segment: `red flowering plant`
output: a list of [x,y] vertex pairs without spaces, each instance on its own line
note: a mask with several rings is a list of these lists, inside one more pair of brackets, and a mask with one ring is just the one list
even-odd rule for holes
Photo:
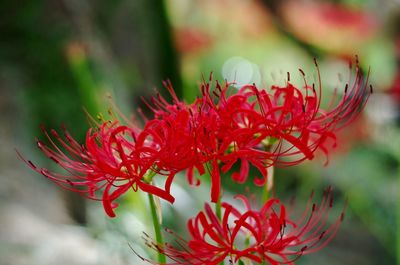
[[[237,182],[242,183],[248,178],[250,165],[258,169],[263,177],[254,179],[254,184],[261,186],[265,185],[267,178],[267,168],[274,165],[281,166],[289,166],[297,164],[305,160],[314,158],[315,151],[320,150],[328,155],[329,142],[335,143],[335,134],[338,130],[351,122],[358,114],[365,104],[372,90],[368,85],[368,80],[365,81],[357,61],[354,78],[349,81],[344,88],[343,96],[335,102],[334,97],[326,110],[321,107],[321,100],[322,86],[318,70],[318,83],[310,85],[305,81],[303,87],[299,89],[289,82],[284,87],[272,86],[271,93],[254,85],[247,85],[242,87],[237,91],[227,83],[222,87],[217,81],[215,90],[210,91],[210,83],[202,83],[202,96],[191,107],[196,125],[191,127],[195,129],[204,128],[200,132],[203,136],[200,140],[211,141],[206,148],[201,150],[205,159],[211,162],[212,168],[211,174],[213,187],[211,197],[212,202],[216,202],[220,193],[220,168],[224,174],[240,161],[240,170],[232,174],[232,179]],[[302,70],[299,71],[305,76]]]
[[[324,193],[322,201],[319,205],[312,202],[313,195],[311,195],[305,210],[299,219],[292,219],[285,205],[275,198],[268,199],[260,210],[253,209],[245,196],[238,195],[237,199],[241,200],[246,208],[242,211],[229,203],[223,201],[221,217],[219,218],[210,205],[206,203],[204,211],[200,211],[195,217],[189,220],[187,224],[190,240],[188,241],[180,237],[170,230],[165,230],[176,237],[175,242],[171,243],[158,244],[145,235],[146,244],[155,250],[164,254],[172,260],[171,265],[181,264],[202,265],[200,264],[217,265],[225,261],[231,264],[237,264],[239,260],[250,260],[258,264],[269,264],[273,265],[286,264],[293,264],[300,256],[312,253],[324,247],[335,235],[344,217],[344,210],[332,225],[328,225],[327,222],[332,205],[332,192],[329,187]],[[154,264],[158,264],[140,256],[142,260]]]
[[[217,264],[229,258],[232,263],[244,258],[258,262],[268,262],[272,264],[291,264],[298,256],[318,250],[328,242],[336,232],[342,217],[331,226],[325,229],[327,217],[331,206],[331,190],[327,191],[319,208],[310,202],[301,220],[293,220],[287,216],[285,206],[275,198],[268,200],[260,210],[252,209],[246,198],[239,196],[247,208],[243,213],[228,203],[221,203],[221,175],[233,171],[231,177],[235,182],[243,183],[248,179],[251,166],[258,170],[262,176],[254,179],[254,185],[263,186],[268,180],[268,167],[296,165],[307,159],[313,159],[317,149],[328,155],[329,142],[335,143],[335,133],[353,120],[364,106],[371,92],[357,62],[355,69],[355,76],[348,81],[341,97],[334,97],[327,108],[321,108],[322,86],[317,63],[317,84],[308,84],[302,70],[304,85],[298,89],[291,83],[289,77],[285,86],[273,86],[268,90],[258,88],[254,85],[245,85],[237,90],[228,83],[221,85],[216,80],[214,90],[212,76],[200,86],[201,94],[191,105],[178,99],[170,83],[164,83],[173,98],[171,104],[158,94],[146,103],[155,115],[151,119],[143,116],[144,126],[140,127],[127,120],[119,121],[115,118],[95,125],[88,130],[84,144],[79,144],[64,128],[64,138],[52,129],[50,134],[43,128],[48,144],[38,140],[38,148],[64,170],[64,174],[38,167],[31,161],[21,157],[32,169],[50,179],[64,188],[81,194],[91,199],[102,201],[105,212],[111,217],[115,217],[116,199],[130,190],[148,192],[157,242],[148,244],[159,251],[158,264],[166,264],[166,256],[176,262],[170,264]],[[195,171],[201,176],[208,172],[211,178],[211,201],[221,206],[224,211],[221,217],[212,211],[210,205],[206,203],[205,210],[189,221],[188,226],[192,239],[188,242],[178,239],[179,248],[163,243],[153,195],[172,203],[176,200],[171,193],[171,186],[176,175],[184,170],[190,184],[200,185],[200,180],[196,178]],[[155,178],[164,180],[163,188],[154,184]],[[238,171],[233,170],[235,165],[239,166]]]
[[[51,130],[51,136],[43,127],[42,129],[50,144],[46,145],[43,141],[37,140],[37,146],[44,154],[65,170],[65,174],[54,172],[44,168],[39,168],[29,160],[22,158],[32,169],[50,179],[64,188],[81,194],[91,199],[102,201],[106,213],[111,217],[115,216],[113,209],[118,205],[114,202],[117,198],[130,189],[135,191],[140,190],[150,193],[172,202],[174,198],[166,191],[153,185],[144,176],[150,171],[154,163],[156,149],[153,143],[140,142],[140,146],[135,144],[135,139],[138,138],[139,132],[136,128],[121,125],[117,122],[104,122],[97,128],[90,128],[87,133],[85,144],[81,145],[64,129],[65,141],[55,130]],[[96,191],[102,191],[101,199],[97,196]]]

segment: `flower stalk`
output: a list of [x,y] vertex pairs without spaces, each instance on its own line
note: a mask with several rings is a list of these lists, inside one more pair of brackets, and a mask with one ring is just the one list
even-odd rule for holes
[[[148,193],[148,197],[151,211],[152,219],[156,241],[157,245],[161,246],[164,242],[163,240],[163,236],[161,232],[161,226],[157,213],[156,205],[154,200],[154,196],[152,194]],[[166,259],[165,255],[160,252],[159,251],[157,255],[158,257],[158,261],[160,264],[164,264],[166,263]]]
[[[148,197],[151,213],[154,231],[156,239],[156,243],[160,246],[164,244],[163,236],[161,230],[161,218],[159,218],[154,196],[150,193],[148,193]],[[151,170],[144,177],[144,182],[151,184],[153,178],[156,174],[156,172]],[[160,252],[157,253],[158,261],[161,265],[162,264],[166,263],[166,259],[165,255]]]
[[[400,265],[400,196],[398,196],[397,200],[396,223],[396,264],[399,265]],[[399,185],[400,183],[400,167],[398,167],[398,175]],[[400,156],[399,157],[400,159]]]

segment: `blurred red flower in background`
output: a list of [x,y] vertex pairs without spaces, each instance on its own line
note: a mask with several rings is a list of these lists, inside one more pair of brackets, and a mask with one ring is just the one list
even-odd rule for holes
[[290,32],[303,41],[337,53],[351,55],[359,51],[359,47],[368,40],[372,38],[377,31],[379,25],[377,19],[366,10],[358,9],[339,4],[327,3],[312,1],[286,1],[281,7],[281,14]]

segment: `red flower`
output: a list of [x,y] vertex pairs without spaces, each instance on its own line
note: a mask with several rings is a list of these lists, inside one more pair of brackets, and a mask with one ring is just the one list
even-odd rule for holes
[[[222,212],[220,220],[216,215],[209,204],[205,204],[205,210],[198,213],[196,217],[188,221],[188,229],[191,238],[188,242],[178,236],[173,244],[158,245],[149,240],[148,236],[145,237],[147,245],[170,258],[173,262],[167,264],[216,265],[224,261],[228,261],[232,264],[237,264],[238,260],[248,259],[258,264],[265,263],[274,265],[285,264],[291,264],[301,256],[315,252],[324,247],[335,235],[344,216],[343,211],[332,225],[327,225],[327,220],[332,204],[332,193],[329,189],[325,191],[323,199],[319,206],[312,202],[312,195],[305,210],[300,218],[296,220],[289,217],[285,206],[277,199],[269,199],[260,210],[252,209],[247,199],[243,196],[237,196],[243,203],[246,209],[242,212],[229,203],[222,203]],[[140,257],[145,261],[155,264],[156,263]]]
[[296,1],[292,0],[283,2],[280,9],[280,16],[285,24],[287,30],[294,34],[297,38],[306,43],[309,43],[313,45],[337,54],[346,55],[351,55],[358,50],[380,30],[381,26],[377,17],[370,11],[331,2],[323,1],[319,2],[315,1],[310,2]]
[[155,116],[152,120],[147,120],[141,136],[150,140],[157,148],[157,158],[154,166],[154,170],[161,174],[171,176],[171,180],[175,174],[183,170],[187,170],[187,175],[188,179],[191,184],[199,184],[199,181],[194,179],[194,169],[197,169],[201,175],[205,173],[205,165],[210,159],[211,154],[215,154],[215,147],[217,140],[209,136],[216,133],[215,116],[208,112],[204,112],[199,109],[196,102],[190,105],[183,102],[178,99],[173,89],[171,83],[163,83],[172,96],[173,100],[172,105],[159,95],[151,99],[151,104],[147,104],[150,109],[154,112]]
[[[44,168],[39,168],[30,161],[22,158],[32,169],[50,179],[59,185],[64,188],[81,194],[91,199],[102,201],[106,213],[111,217],[115,216],[113,208],[117,207],[115,200],[131,188],[135,191],[140,190],[153,194],[171,202],[175,201],[167,189],[162,189],[153,185],[144,178],[146,173],[152,169],[157,152],[156,148],[151,142],[141,141],[139,145],[135,142],[140,134],[136,129],[121,125],[116,122],[112,123],[104,122],[99,129],[90,129],[87,133],[85,145],[81,145],[64,129],[65,140],[62,139],[55,130],[51,130],[51,136],[43,129],[43,131],[47,137],[50,144],[49,146],[38,139],[37,144],[44,154],[64,169],[65,173],[56,173]],[[102,190],[102,195],[100,198],[96,193]],[[55,138],[58,142],[57,144],[52,138]]]
[[[93,199],[98,199],[94,192],[104,188],[102,199],[106,212],[113,217],[114,200],[131,188],[151,193],[170,202],[175,201],[170,191],[173,179],[178,172],[186,170],[188,179],[191,184],[199,184],[199,180],[195,180],[194,175],[195,168],[202,176],[207,170],[211,176],[211,199],[214,203],[220,198],[221,188],[221,172],[226,173],[232,169],[236,163],[240,169],[232,174],[232,180],[241,183],[245,182],[249,176],[250,166],[256,167],[261,174],[261,178],[255,178],[254,183],[260,186],[265,184],[267,179],[267,168],[274,165],[283,166],[295,165],[307,159],[312,159],[316,150],[321,150],[327,154],[329,141],[335,141],[335,132],[353,120],[363,107],[369,95],[367,87],[357,63],[355,78],[346,85],[342,98],[337,101],[336,106],[326,109],[321,109],[321,81],[316,86],[305,83],[303,88],[297,88],[289,82],[285,87],[272,86],[269,94],[266,90],[260,90],[254,85],[247,85],[237,91],[227,83],[221,87],[217,81],[215,89],[211,91],[211,82],[204,82],[201,87],[202,96],[191,104],[187,104],[177,98],[170,83],[164,84],[174,99],[171,104],[159,95],[153,98],[149,107],[154,113],[154,119],[146,119],[144,129],[119,125],[118,122],[102,124],[98,130],[90,129],[87,134],[85,146],[81,146],[66,132],[64,141],[53,129],[52,134],[62,146],[61,150],[45,131],[51,144],[50,148],[38,140],[38,146],[46,155],[66,170],[68,174],[64,175],[36,167],[32,162],[25,160],[30,167],[68,189],[81,193]],[[153,185],[147,176],[157,174],[166,177],[163,190]]]
[[232,180],[241,183],[245,182],[249,176],[250,166],[256,167],[263,177],[254,179],[255,184],[261,186],[265,184],[267,179],[267,168],[274,165],[281,166],[295,165],[307,159],[313,159],[316,151],[321,150],[327,155],[330,147],[328,143],[335,144],[335,133],[353,120],[364,106],[370,93],[357,62],[354,78],[347,83],[340,99],[333,98],[327,109],[321,107],[322,84],[320,80],[315,84],[310,85],[305,82],[303,88],[298,88],[289,82],[284,87],[272,86],[270,91],[260,90],[254,85],[243,86],[238,91],[227,83],[222,86],[217,82],[215,88],[211,89],[212,77],[201,85],[202,96],[191,104],[186,104],[178,99],[169,83],[165,84],[173,98],[172,105],[159,96],[152,99],[152,104],[148,104],[155,114],[155,118],[146,124],[144,134],[159,147],[155,166],[160,173],[167,175],[171,181],[177,172],[187,169],[187,176],[190,183],[199,184],[194,178],[194,168],[202,175],[208,170],[212,178],[211,199],[214,203],[220,198],[221,172],[226,173],[237,163],[240,169],[232,174]]
[[197,169],[201,176],[208,170],[212,176],[212,201],[218,200],[220,192],[220,177],[218,163],[218,155],[219,141],[218,136],[220,127],[218,124],[219,120],[218,113],[209,106],[203,99],[197,99],[193,104],[187,104],[177,98],[170,83],[163,83],[169,91],[173,99],[172,105],[159,95],[151,99],[151,104],[147,104],[149,108],[153,111],[155,115],[154,119],[147,121],[142,134],[149,139],[158,147],[158,152],[157,159],[154,166],[155,170],[161,174],[168,175],[170,180],[180,171],[187,170],[187,176],[189,183],[198,185],[200,181],[194,177],[194,170]]
[[[202,88],[202,97],[195,102],[196,108],[192,107],[193,111],[197,110],[197,116],[210,116],[216,117],[212,121],[203,126],[212,137],[207,138],[217,142],[209,144],[208,156],[213,166],[212,172],[213,186],[217,187],[212,190],[212,201],[216,202],[219,196],[219,183],[220,175],[218,163],[224,173],[230,170],[235,163],[240,165],[239,171],[232,174],[232,179],[240,183],[245,182],[249,175],[249,165],[255,166],[260,172],[263,178],[256,178],[253,182],[257,185],[264,185],[267,178],[267,167],[275,165],[280,166],[288,166],[297,164],[307,159],[313,159],[315,151],[321,150],[327,155],[329,150],[329,143],[335,144],[335,133],[355,119],[364,106],[372,90],[368,86],[368,80],[364,80],[357,61],[355,73],[355,77],[346,84],[341,99],[333,98],[327,109],[321,107],[322,84],[319,78],[317,83],[310,85],[305,81],[303,88],[297,88],[289,82],[284,87],[272,86],[270,92],[258,89],[255,85],[245,85],[237,91],[228,84],[221,87],[217,82],[215,90],[211,92],[209,83],[203,83]],[[318,73],[319,77],[319,71],[316,63]]]

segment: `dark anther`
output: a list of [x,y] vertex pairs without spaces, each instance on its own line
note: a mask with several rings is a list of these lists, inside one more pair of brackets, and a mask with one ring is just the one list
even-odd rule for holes
[[38,168],[31,162],[33,161],[28,160],[27,163],[28,161],[29,165],[35,169]]
[[324,231],[320,234],[319,239],[320,240],[325,236],[326,232],[327,231]]
[[54,157],[52,156],[48,157],[56,163],[59,164],[59,161]]
[[66,179],[66,180],[70,186],[74,186],[74,183],[68,179]]
[[303,252],[309,247],[306,245],[304,246],[299,250],[302,252]]
[[343,221],[344,219],[345,214],[343,213],[341,213],[340,217],[340,221]]

